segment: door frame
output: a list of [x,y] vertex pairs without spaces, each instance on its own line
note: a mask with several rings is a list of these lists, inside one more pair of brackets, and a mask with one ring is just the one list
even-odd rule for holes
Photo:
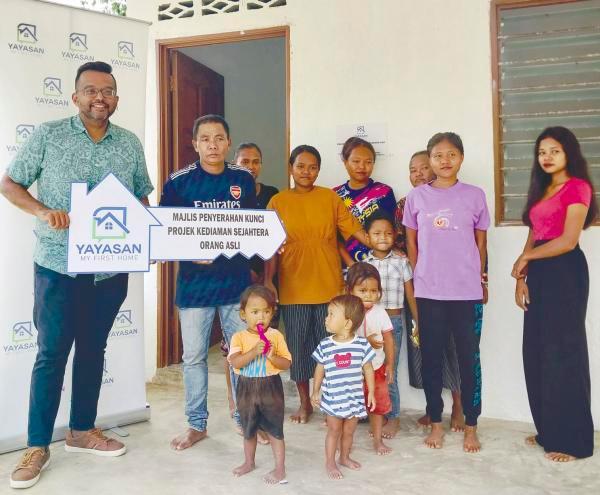
[[[286,148],[289,155],[290,147],[290,46],[289,25],[268,28],[177,38],[156,41],[158,90],[158,184],[157,191],[160,198],[162,187],[169,174],[169,168],[173,155],[174,144],[178,141],[172,130],[173,112],[170,95],[172,87],[170,72],[170,51],[181,48],[275,38],[284,38],[285,42],[286,111]],[[174,305],[175,287],[175,272],[173,263],[162,263],[158,265],[157,322],[157,368],[163,368],[178,361],[181,353],[180,339],[176,338],[178,330],[178,315]]]

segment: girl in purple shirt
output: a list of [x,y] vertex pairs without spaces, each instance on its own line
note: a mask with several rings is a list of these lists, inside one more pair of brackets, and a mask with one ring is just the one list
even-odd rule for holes
[[591,412],[589,366],[585,324],[589,285],[589,275],[586,259],[578,244],[581,231],[589,226],[598,217],[598,209],[586,161],[582,154],[579,143],[571,131],[563,127],[551,127],[544,130],[536,140],[529,192],[522,219],[529,228],[529,233],[523,252],[514,264],[512,274],[517,279],[515,297],[517,305],[524,310],[523,358],[526,383],[530,406],[537,433],[525,439],[527,444],[542,446],[549,460],[563,462],[592,456],[594,430]]
[[480,188],[460,182],[457,177],[464,158],[463,144],[459,136],[451,132],[435,134],[429,141],[427,149],[436,179],[409,192],[404,207],[403,223],[406,228],[406,241],[409,259],[414,269],[413,282],[419,317],[420,343],[422,358],[422,376],[427,405],[427,413],[431,419],[431,431],[425,440],[427,447],[442,448],[444,433],[441,420],[443,408],[442,393],[442,366],[443,354],[450,331],[455,341],[461,378],[460,389],[466,424],[463,445],[465,452],[479,452],[480,446],[476,431],[477,419],[481,412],[481,369],[479,355],[479,344],[481,329],[483,286],[487,283],[484,274],[486,255],[486,232],[490,222],[485,195]]

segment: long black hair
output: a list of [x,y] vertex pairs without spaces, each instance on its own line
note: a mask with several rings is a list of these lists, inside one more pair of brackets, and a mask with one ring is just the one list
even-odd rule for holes
[[529,216],[530,210],[537,202],[541,200],[552,180],[552,175],[545,172],[539,164],[538,157],[540,144],[543,139],[552,138],[560,143],[566,155],[567,161],[566,171],[569,177],[576,177],[586,181],[592,189],[592,197],[586,218],[584,224],[585,229],[598,217],[598,205],[596,200],[594,187],[589,173],[587,161],[583,155],[581,149],[580,144],[573,132],[566,128],[561,126],[555,127],[549,127],[543,130],[536,140],[534,148],[534,157],[527,200],[522,216],[522,220],[524,224],[531,227],[531,222]]

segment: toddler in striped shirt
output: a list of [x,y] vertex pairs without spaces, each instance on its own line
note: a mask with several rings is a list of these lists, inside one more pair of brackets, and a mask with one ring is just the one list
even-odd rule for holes
[[[374,350],[365,338],[356,335],[356,330],[363,320],[365,312],[361,299],[352,295],[341,295],[331,300],[325,322],[327,330],[331,335],[321,341],[312,356],[317,363],[315,371],[313,392],[311,398],[313,406],[319,406],[326,415],[328,429],[325,443],[326,459],[326,468],[329,478],[334,479],[344,478],[337,464],[353,470],[361,469],[361,464],[350,458],[354,432],[359,419],[367,417],[365,400],[370,411],[376,407],[374,395],[374,372],[371,362],[375,356]],[[363,390],[363,372],[370,391],[366,397]],[[339,442],[340,454],[336,464],[335,455]]]

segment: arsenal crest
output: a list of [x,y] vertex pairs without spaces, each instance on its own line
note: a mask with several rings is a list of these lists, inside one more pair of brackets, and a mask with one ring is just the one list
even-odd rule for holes
[[233,185],[231,186],[230,187],[230,192],[233,198],[237,200],[241,197],[241,195],[242,191],[240,186]]

